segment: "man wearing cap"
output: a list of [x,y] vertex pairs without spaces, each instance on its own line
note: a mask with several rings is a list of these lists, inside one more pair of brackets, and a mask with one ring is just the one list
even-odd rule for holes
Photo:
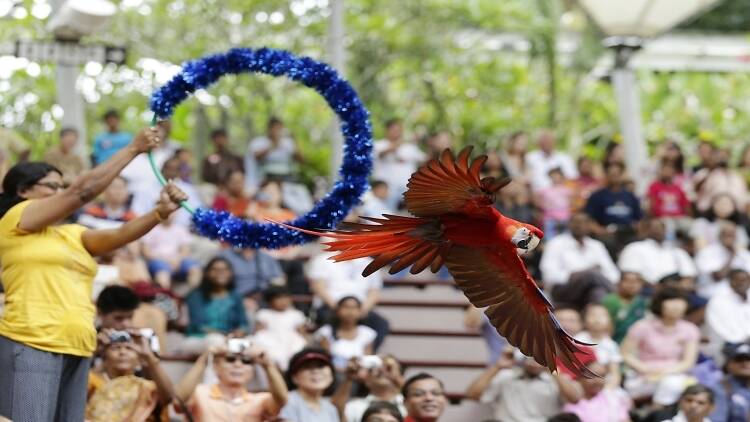
[[710,387],[715,396],[715,411],[709,416],[712,422],[745,422],[750,420],[750,344],[742,343],[738,345],[728,345],[724,351],[726,358],[724,371],[727,375]]

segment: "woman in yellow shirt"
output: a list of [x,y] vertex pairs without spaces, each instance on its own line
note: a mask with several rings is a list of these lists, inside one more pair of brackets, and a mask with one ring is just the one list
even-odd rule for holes
[[0,196],[0,265],[3,269],[2,282],[5,292],[5,311],[0,323],[0,415],[17,422],[57,421],[82,421],[84,417],[88,371],[96,343],[94,326],[95,308],[91,300],[92,283],[97,267],[94,256],[105,254],[141,237],[179,208],[178,203],[187,196],[171,183],[163,190],[159,202],[153,211],[112,230],[91,230],[76,224],[62,224],[70,215],[100,194],[131,160],[155,147],[159,141],[157,130],[147,129],[136,135],[131,144],[117,153],[106,162],[82,174],[69,187],[64,188],[61,172],[49,164],[36,162],[20,163],[10,169],[2,182],[3,192]]

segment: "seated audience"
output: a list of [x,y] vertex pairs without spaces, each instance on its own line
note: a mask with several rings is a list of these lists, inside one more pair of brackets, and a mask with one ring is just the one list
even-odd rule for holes
[[[365,419],[363,416],[368,408],[373,404],[380,402],[385,402],[394,406],[401,415],[406,415],[403,396],[401,394],[401,388],[404,382],[403,375],[403,366],[392,356],[371,356],[364,360],[357,358],[350,359],[346,370],[345,377],[338,387],[332,398],[332,402],[336,405],[343,417],[342,422],[358,422]],[[364,385],[369,393],[366,397],[349,399],[355,383]]]
[[251,197],[245,193],[244,179],[245,179],[244,173],[240,170],[236,170],[229,173],[222,185],[223,189],[216,194],[212,208],[219,211],[226,211],[237,217],[245,219],[251,217],[253,210],[253,202]]
[[724,368],[725,375],[719,380],[709,387],[716,399],[711,402],[716,406],[710,416],[711,422],[737,422],[750,420],[750,344],[745,343],[734,345],[729,345],[724,349],[726,360]]
[[[658,390],[663,391],[665,396],[669,395],[665,389],[677,386],[682,389],[689,379],[688,373],[696,365],[700,333],[695,325],[683,319],[688,307],[687,295],[676,288],[665,287],[656,292],[651,302],[650,309],[654,317],[640,320],[630,328],[621,346],[623,359],[628,368],[624,385],[634,399],[654,394]],[[668,405],[672,403],[658,403],[658,396],[653,399],[658,404]]]
[[750,289],[750,275],[746,270],[736,269],[730,271],[728,276],[729,280],[728,285],[722,285],[708,303],[705,316],[705,321],[712,341],[719,346],[725,343],[743,343],[750,340],[750,298],[748,298],[748,289]]
[[110,333],[115,330],[126,331],[138,333],[140,329],[151,329],[158,340],[158,350],[163,350],[166,345],[167,317],[161,310],[152,304],[141,302],[133,290],[124,286],[114,285],[103,288],[96,300],[98,325],[100,329],[99,344],[108,344]]
[[635,226],[642,216],[640,201],[633,193],[625,188],[625,166],[617,161],[606,166],[606,179],[605,186],[591,194],[584,208],[585,212],[595,221],[593,234],[605,243],[612,254],[616,255],[625,244],[635,239]]
[[645,316],[648,306],[648,301],[641,293],[644,284],[643,280],[638,273],[630,272],[623,272],[614,292],[607,295],[602,301],[602,305],[606,307],[609,312],[613,322],[614,326],[612,337],[615,342],[621,343],[631,326],[636,322]]
[[356,419],[357,422],[403,422],[403,417],[401,412],[397,406],[389,402],[375,401],[365,411],[360,419]]
[[74,149],[79,140],[79,136],[78,131],[74,128],[68,127],[62,129],[59,134],[59,144],[46,152],[43,161],[53,166],[62,171],[63,180],[66,184],[70,184],[76,177],[89,167],[87,162]]
[[438,379],[426,373],[419,373],[409,378],[404,384],[402,388],[402,393],[407,413],[404,422],[435,422],[439,420],[448,404],[443,383]]
[[629,412],[632,406],[632,401],[620,386],[617,380],[610,377],[606,366],[598,362],[592,362],[587,365],[588,369],[597,374],[608,374],[602,377],[582,378],[578,381],[582,387],[583,397],[577,402],[564,404],[563,410],[576,414],[582,422],[597,422],[601,421],[614,422],[630,422]]
[[262,250],[250,248],[239,249],[235,248],[229,248],[220,252],[218,256],[225,259],[231,264],[235,279],[235,292],[245,299],[245,307],[252,311],[257,310],[261,301],[263,292],[272,285],[285,285],[285,277],[279,262]]
[[373,310],[377,303],[383,280],[383,271],[378,271],[365,278],[361,274],[365,267],[370,263],[370,259],[364,258],[340,262],[334,262],[329,259],[333,254],[328,252],[322,252],[309,260],[306,269],[306,274],[311,283],[311,288],[316,297],[314,304],[318,318],[318,323],[322,324],[328,322],[332,319],[332,310],[336,308],[337,304],[342,298],[350,296],[355,297],[362,305],[363,324],[373,329],[377,334],[374,346],[376,351],[389,331],[389,323],[383,317]]
[[656,219],[645,220],[646,239],[631,243],[624,248],[619,258],[618,265],[621,271],[635,272],[640,274],[647,282],[654,284],[666,276],[673,274],[679,274],[682,278],[698,276],[694,262],[685,250],[675,246],[670,242],[666,241],[666,227],[663,221]]
[[226,130],[221,128],[212,130],[210,137],[214,148],[214,152],[206,157],[202,163],[201,176],[204,182],[219,186],[224,185],[230,175],[236,172],[242,172],[243,179],[244,177],[244,165],[242,157],[233,153],[229,147],[229,140]]
[[82,214],[78,217],[78,223],[94,229],[101,229],[118,227],[123,223],[131,220],[136,217],[128,205],[129,195],[127,181],[121,177],[116,177],[102,194],[102,200],[91,204],[85,207]]
[[610,290],[619,277],[619,272],[602,242],[594,239],[589,236],[591,220],[585,213],[576,213],[570,221],[569,230],[552,239],[545,243],[540,265],[545,289],[549,290],[556,302],[563,302],[568,305],[582,308],[587,303],[600,301]]
[[283,286],[271,286],[264,293],[264,300],[268,307],[258,310],[254,316],[256,329],[253,340],[267,350],[279,367],[285,370],[291,357],[304,348],[307,343],[306,336],[306,329],[307,319],[302,312],[294,308],[290,292]]
[[201,271],[199,265],[191,256],[192,236],[186,227],[175,223],[176,213],[173,213],[142,238],[143,255],[147,259],[149,270],[153,276],[155,282],[164,289],[178,288],[172,284],[173,279],[187,281],[187,286],[181,290],[195,287],[200,283]]
[[676,219],[690,216],[691,204],[681,186],[674,181],[677,170],[674,164],[667,161],[660,164],[658,179],[652,182],[649,187],[646,196],[648,203],[649,212],[652,217],[661,218]]
[[581,399],[582,393],[578,384],[563,373],[552,374],[534,360],[509,347],[503,353],[499,360],[473,381],[466,391],[466,398],[491,405],[494,418],[506,422],[544,422],[550,417],[560,412],[564,402],[576,402]]
[[355,297],[350,296],[340,299],[336,306],[333,321],[319,329],[315,334],[316,340],[332,354],[334,367],[339,370],[345,369],[350,359],[373,354],[375,336],[375,331],[359,322],[363,315],[361,302]]
[[[608,379],[615,385],[619,385],[621,380],[620,367],[622,360],[618,344],[611,337],[613,326],[609,312],[602,304],[591,303],[584,310],[583,318],[584,320],[584,330],[575,337],[581,341],[594,344],[593,348],[595,353],[597,362],[605,367]],[[598,372],[603,375],[603,372]]]
[[699,275],[698,291],[703,297],[710,298],[727,283],[727,278],[730,271],[734,269],[740,269],[750,272],[750,252],[737,243],[737,228],[735,224],[730,222],[721,223],[718,240],[698,251],[695,260]]
[[371,189],[364,194],[361,212],[363,216],[377,217],[386,214],[393,214],[394,212],[388,205],[389,192],[387,183],[381,180],[375,180],[371,182]]
[[287,381],[291,390],[287,404],[281,411],[281,417],[293,421],[340,422],[339,414],[335,406],[324,396],[333,384],[335,372],[328,352],[322,349],[312,348],[306,348],[294,355],[290,360],[287,372]]
[[699,250],[718,241],[722,223],[730,222],[736,224],[736,239],[737,245],[741,248],[747,248],[749,242],[747,228],[747,218],[731,197],[725,194],[721,194],[712,199],[710,209],[700,217],[694,220],[689,231],[689,235],[695,245],[695,250]]
[[[195,422],[232,422],[237,421],[264,422],[278,415],[281,409],[287,402],[289,395],[283,376],[263,349],[247,344],[232,345],[231,340],[225,346],[209,349],[201,355],[193,366],[176,387],[176,394],[181,410],[190,412]],[[255,376],[255,368],[262,368],[268,382],[269,392],[248,392],[247,386]],[[201,383],[208,364],[212,364],[217,379],[216,383],[209,384]],[[213,362],[209,361],[213,356]]]
[[565,177],[559,168],[553,168],[548,173],[551,185],[538,189],[535,194],[536,204],[537,209],[542,213],[542,219],[543,229],[546,239],[551,239],[557,235],[567,224],[571,216],[572,201],[574,192],[566,183]]
[[249,326],[242,300],[234,291],[234,279],[231,266],[228,261],[220,257],[216,257],[209,261],[204,268],[202,280],[200,286],[192,291],[185,299],[189,320],[187,331],[188,338],[183,347],[183,351],[202,352],[211,344],[215,343],[222,344],[225,336],[243,337],[249,333]]
[[[715,395],[711,390],[702,385],[694,385],[687,388],[682,394],[678,404],[678,413],[672,418],[662,422],[733,422],[736,420],[730,419],[709,419],[708,416],[714,408],[714,401]],[[737,419],[737,421],[742,420],[744,421],[748,419],[745,418],[741,419]]]
[[[166,408],[171,401],[174,393],[169,377],[159,364],[159,360],[154,354],[146,337],[142,336],[135,336],[123,331],[116,331],[110,335],[108,344],[103,345],[102,362],[102,371],[92,371],[89,383],[97,387],[89,389],[89,398],[86,408],[86,420],[93,422],[125,421],[140,422],[155,420]],[[139,367],[149,379],[135,375]]]

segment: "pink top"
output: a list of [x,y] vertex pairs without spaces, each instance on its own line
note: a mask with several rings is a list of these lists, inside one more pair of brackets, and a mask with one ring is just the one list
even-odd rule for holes
[[691,322],[680,320],[672,327],[666,327],[658,318],[651,318],[638,321],[629,329],[627,336],[636,342],[639,360],[656,368],[666,364],[676,364],[682,359],[684,350],[688,344],[693,343],[698,344],[700,337],[699,329]]
[[605,388],[598,394],[590,399],[584,398],[574,404],[567,404],[562,408],[566,412],[570,412],[575,414],[580,418],[582,422],[598,422],[602,421],[617,422],[621,422],[630,421],[628,411],[632,405],[631,401],[626,392],[621,389],[611,389]]
[[536,193],[538,194],[543,212],[543,218],[547,220],[566,221],[570,219],[571,215],[571,205],[573,194],[573,190],[569,187],[565,185],[553,185],[546,188],[541,189]]

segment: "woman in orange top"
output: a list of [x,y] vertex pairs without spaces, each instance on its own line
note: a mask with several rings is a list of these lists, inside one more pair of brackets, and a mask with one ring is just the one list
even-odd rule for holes
[[235,170],[229,174],[223,186],[223,190],[217,195],[213,203],[212,208],[221,211],[227,211],[240,218],[247,218],[252,202],[250,196],[245,193],[245,175],[243,171],[239,170]]
[[64,188],[61,172],[49,164],[35,162],[18,164],[9,170],[2,183],[3,192],[0,196],[0,265],[3,269],[2,283],[6,294],[5,312],[0,322],[0,415],[17,422],[32,421],[83,421],[88,371],[96,343],[94,325],[95,309],[91,301],[92,284],[97,268],[94,256],[106,254],[141,237],[178,208],[178,203],[187,196],[172,184],[163,189],[159,203],[153,211],[111,230],[91,230],[76,224],[60,224],[74,212],[100,194],[133,158],[157,146],[159,139],[157,132],[152,129],[141,131],[130,144],[101,165],[80,175],[69,187]]

